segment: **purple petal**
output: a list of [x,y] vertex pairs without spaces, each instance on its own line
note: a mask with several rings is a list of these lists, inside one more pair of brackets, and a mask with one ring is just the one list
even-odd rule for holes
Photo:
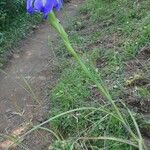
[[63,0],[55,0],[54,8],[59,11],[60,10],[62,6]]
[[54,0],[35,0],[34,5],[35,10],[42,12],[44,15],[45,16],[49,14],[47,13],[49,13],[53,10],[54,4]]
[[34,0],[26,0],[27,5],[26,6],[27,11],[31,14],[34,12],[33,4]]
[[27,11],[31,14],[34,12],[38,11],[43,13],[44,17],[46,18],[49,13],[55,8],[56,10],[60,10],[60,9],[62,6],[63,0],[26,0],[27,6]]
[[42,1],[42,0],[34,0],[34,6],[35,10],[40,11],[42,11],[40,10],[44,7]]

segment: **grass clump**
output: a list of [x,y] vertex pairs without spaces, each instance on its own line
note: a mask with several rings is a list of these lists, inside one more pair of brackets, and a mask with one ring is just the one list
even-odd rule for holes
[[[97,80],[101,82],[99,76],[100,74],[106,84],[115,103],[121,110],[121,114],[125,121],[127,128],[125,128],[122,122],[112,107],[111,103],[106,101],[106,98],[100,94],[97,88],[84,73],[80,67],[73,62],[70,68],[65,69],[61,79],[56,86],[51,92],[52,109],[50,114],[55,115],[69,110],[92,106],[97,110],[88,110],[73,112],[65,116],[62,116],[51,123],[55,131],[59,133],[62,140],[55,142],[53,149],[101,149],[110,149],[114,150],[121,149],[125,150],[132,149],[144,149],[139,145],[137,145],[137,136],[140,132],[137,127],[137,125],[133,117],[135,117],[141,113],[142,106],[145,109],[144,105],[140,105],[148,99],[149,93],[148,84],[138,84],[146,78],[149,71],[149,60],[144,56],[145,50],[149,49],[149,24],[149,1],[145,0],[135,2],[123,0],[124,1],[116,0],[111,2],[108,0],[87,0],[81,7],[79,11],[80,13],[80,18],[76,19],[69,25],[67,29],[69,32],[73,42],[78,43],[74,45],[83,58],[89,60],[87,64],[88,68],[92,66],[91,70],[95,70],[93,74]],[[131,76],[139,71],[143,73],[143,77],[137,80],[133,84],[129,86],[125,84],[126,82]],[[122,105],[124,101],[133,112],[131,112]],[[139,97],[145,101],[140,102],[136,101],[138,97]],[[139,104],[138,106],[132,104],[132,101]],[[134,64],[130,71],[130,63]],[[137,66],[137,62],[142,65],[142,67]],[[139,128],[143,128],[141,122]],[[93,69],[93,65],[95,65],[95,69]],[[128,131],[132,131],[131,135]],[[82,47],[84,51],[81,52]],[[130,96],[134,97],[132,100]]]
[[[60,114],[66,111],[82,107],[88,107],[93,106],[96,110],[91,111],[87,110],[81,112],[79,111],[71,113],[66,116],[59,117],[59,118],[54,120],[51,124],[55,132],[56,131],[62,135],[59,137],[63,137],[63,139],[53,144],[55,148],[61,147],[60,148],[66,147],[67,144],[68,149],[71,147],[75,147],[72,149],[81,149],[84,144],[86,150],[86,147],[92,148],[96,147],[99,148],[104,146],[114,150],[119,148],[124,149],[137,149],[130,145],[120,142],[122,143],[111,140],[106,139],[110,137],[114,140],[116,136],[118,139],[130,140],[130,134],[125,130],[123,125],[120,121],[115,112],[112,108],[110,103],[104,102],[106,103],[102,106],[100,102],[95,101],[91,94],[90,88],[91,84],[90,80],[85,76],[82,70],[78,67],[74,67],[74,69],[67,69],[62,76],[59,82],[55,88],[52,92],[51,96],[52,104],[52,108],[51,115],[55,115]],[[91,139],[83,140],[79,137],[91,137]],[[132,123],[131,118],[126,116],[126,119]],[[102,139],[100,140],[96,139],[92,140],[96,137]],[[77,143],[73,143],[78,139]],[[63,140],[66,139],[66,141]]]

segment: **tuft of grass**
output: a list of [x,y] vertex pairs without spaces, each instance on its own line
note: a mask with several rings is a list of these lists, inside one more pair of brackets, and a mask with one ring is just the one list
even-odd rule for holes
[[[133,69],[129,73],[127,70],[127,64],[131,61],[135,62],[138,61],[142,66],[141,70],[145,75],[150,71],[148,66],[149,62],[143,65],[143,60],[138,60],[140,52],[143,47],[148,47],[150,44],[149,36],[150,12],[149,8],[150,2],[146,0],[138,1],[114,0],[116,1],[102,0],[86,0],[84,4],[79,9],[80,17],[78,17],[69,22],[67,29],[71,38],[73,45],[86,63],[89,68],[95,72],[94,76],[100,81],[99,74],[105,82],[107,87],[109,90],[112,97],[121,110],[122,114],[133,133],[140,135],[141,134],[135,119],[139,115],[134,106],[128,104],[129,98],[125,96],[126,92],[133,92],[132,97],[136,98],[140,96],[143,100],[149,98],[149,92],[146,86],[135,88],[127,87],[125,83],[127,79],[132,74],[136,73],[136,63],[134,64]],[[71,149],[71,145],[75,145],[72,149],[98,149],[102,148],[115,150],[120,149],[128,150],[129,149],[136,149],[138,147],[128,144],[131,142],[136,141],[124,128],[120,120],[116,116],[110,104],[106,100],[104,96],[102,96],[88,78],[84,74],[78,65],[71,61],[71,57],[67,57],[68,61],[70,61],[70,67],[64,70],[61,78],[54,89],[50,93],[50,97],[52,104],[52,108],[50,112],[51,115],[57,115],[58,113],[62,113],[71,109],[90,106],[103,108],[103,111],[85,111],[78,113],[72,113],[57,119],[50,123],[54,129],[61,133],[64,138],[62,141],[56,141],[53,148]],[[107,136],[131,141],[127,144],[121,142],[111,141],[104,139],[99,140],[100,137],[109,137]],[[126,106],[121,102],[125,102],[129,108],[134,111],[125,110]],[[65,53],[65,47],[61,46],[57,49],[56,47],[56,54],[62,47]],[[141,129],[143,128],[142,124],[146,125],[140,121],[139,124]],[[64,55],[58,55],[66,60],[66,54]],[[138,148],[142,149],[139,144]],[[83,141],[79,138],[83,137]]]
[[[132,60],[135,61],[142,47],[149,45],[149,10],[148,8],[149,2],[145,0],[139,2],[115,0],[110,3],[110,1],[96,0],[88,0],[79,8],[80,18],[76,18],[69,24],[67,29],[69,32],[73,43],[78,43],[73,46],[76,48],[77,52],[81,54],[85,60],[89,58],[88,67],[90,62],[95,65],[95,69],[98,76],[100,74],[104,80],[111,94],[113,99],[126,102],[124,95],[125,90],[129,90],[133,90],[125,87],[125,83],[126,77],[130,76],[126,70],[126,63]],[[93,89],[94,85],[92,85],[89,79],[83,75],[82,71],[73,63],[70,68],[65,70],[60,81],[51,92],[51,97],[53,108],[51,114],[55,115],[59,112],[67,111],[68,110],[85,106],[94,106],[100,107],[103,105],[105,109],[105,113],[95,111],[93,112],[87,112],[71,114],[65,117],[60,118],[54,121],[51,125],[64,135],[65,141],[63,140],[66,144],[71,141],[76,143],[74,149],[97,149],[101,148],[114,149],[137,149],[136,147],[129,145],[107,140],[91,140],[75,142],[74,136],[79,138],[83,136],[88,137],[112,136],[126,140],[132,141],[132,138],[123,127],[121,121],[109,114],[115,114],[103,96],[99,95],[97,91],[95,91],[93,96]],[[137,112],[130,112],[129,114],[123,109],[123,115],[130,126],[134,134],[135,132],[134,126],[138,126],[137,125],[133,117],[137,117],[138,116]],[[148,97],[149,93],[145,87],[140,87],[137,92],[139,97],[144,99]],[[145,63],[142,70],[145,74],[149,70]],[[142,123],[140,122],[140,128],[142,128]],[[138,127],[137,129],[138,133],[140,134]],[[84,84],[81,80],[85,80]],[[133,97],[137,94],[135,93]],[[128,107],[132,107],[128,105]]]

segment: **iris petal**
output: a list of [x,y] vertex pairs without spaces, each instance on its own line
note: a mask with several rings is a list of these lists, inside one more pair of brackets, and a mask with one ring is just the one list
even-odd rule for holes
[[40,11],[42,11],[40,10],[44,7],[43,6],[42,0],[35,0],[34,2],[34,6],[35,10]]
[[34,12],[38,12],[36,11],[42,12],[45,18],[46,18],[49,13],[55,8],[56,10],[60,10],[60,9],[62,6],[62,0],[26,0],[27,4],[27,11],[31,14]]
[[27,5],[26,7],[28,12],[31,14],[34,12],[33,4],[34,0],[28,0],[26,1]]
[[43,10],[44,16],[46,16],[52,11],[54,6],[54,2],[55,0],[48,1],[48,0],[46,2]]
[[55,0],[55,2],[54,6],[56,10],[60,10],[60,9],[62,6],[62,0]]

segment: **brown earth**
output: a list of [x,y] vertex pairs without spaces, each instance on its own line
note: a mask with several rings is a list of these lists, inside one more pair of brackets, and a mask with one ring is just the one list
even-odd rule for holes
[[[48,45],[49,41],[54,42],[57,38],[57,34],[51,29],[46,20],[43,24],[39,25],[38,29],[35,30],[34,33],[21,43],[19,47],[17,47],[15,51],[23,51],[20,53],[14,53],[12,58],[6,68],[0,72],[0,137],[0,149],[3,150],[11,148],[17,150],[27,149],[30,150],[46,150],[51,142],[51,138],[46,132],[42,131],[35,132],[27,136],[20,145],[19,147],[14,144],[11,140],[4,138],[5,135],[13,135],[17,136],[21,135],[27,131],[31,125],[36,124],[43,122],[46,118],[46,113],[50,111],[50,104],[48,96],[50,89],[54,86],[60,75],[60,73],[55,72],[55,65],[58,65],[57,58],[54,53],[52,45]],[[73,0],[64,7],[64,14],[58,13],[58,17],[61,22],[65,23],[68,17],[72,17],[76,15],[77,6],[83,1],[80,0]]]

